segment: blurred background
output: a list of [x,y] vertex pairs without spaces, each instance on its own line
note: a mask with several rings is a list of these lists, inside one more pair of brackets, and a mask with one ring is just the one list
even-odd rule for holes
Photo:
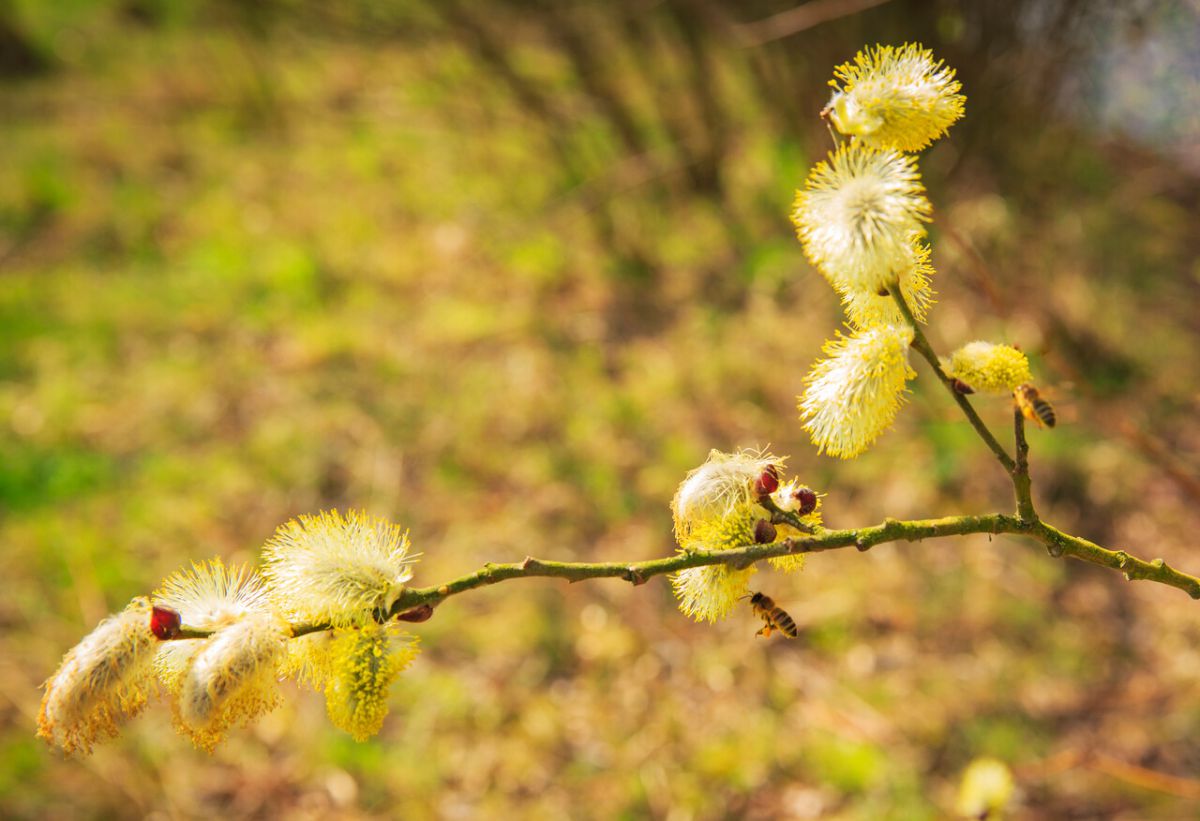
[[[292,690],[284,706],[207,756],[173,733],[165,704],[155,705],[91,758],[64,761],[33,736],[40,684],[96,621],[194,559],[252,560],[277,525],[300,513],[358,506],[410,526],[423,585],[526,555],[582,560],[651,558],[673,552],[668,504],[677,482],[713,448],[768,445],[825,497],[829,526],[1012,508],[1011,487],[924,366],[895,428],[855,462],[818,457],[797,422],[794,395],[841,316],[836,298],[804,260],[787,217],[795,189],[832,144],[819,116],[833,68],[866,44],[920,41],[959,71],[968,116],[920,159],[936,215],[931,230],[939,296],[928,334],[942,353],[978,337],[1022,346],[1062,423],[1031,435],[1035,494],[1044,518],[1074,533],[1199,572],[1200,360],[1200,4],[1189,2],[1086,3],[1079,0],[577,0],[569,3],[453,0],[0,0],[0,815],[17,818],[948,818],[963,768],[982,755],[1006,762],[1020,788],[1014,818],[1194,818],[1200,794],[1200,606],[1178,591],[1060,560],[1018,539],[960,539],[818,555],[802,575],[756,577],[804,630],[799,641],[761,640],[750,608],[715,626],[693,624],[675,609],[667,583],[516,581],[453,599],[418,631],[426,651],[393,690],[392,714],[378,739],[359,745],[327,723],[321,698]],[[1009,404],[983,398],[980,412],[1004,433]]]

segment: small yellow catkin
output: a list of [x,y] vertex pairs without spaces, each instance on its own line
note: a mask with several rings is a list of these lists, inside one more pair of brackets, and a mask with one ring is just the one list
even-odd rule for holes
[[[262,579],[249,565],[226,566],[219,558],[207,562],[194,564],[171,575],[152,596],[154,605],[168,608],[179,614],[183,624],[194,630],[217,631],[236,623],[250,614],[269,612],[270,605]],[[154,668],[159,681],[170,694],[177,695],[182,685],[184,675],[206,642],[200,640],[162,641],[155,657]]]
[[1019,386],[1032,381],[1028,360],[1024,353],[1008,345],[990,343],[985,341],[974,341],[963,346],[950,355],[948,373],[979,392],[1001,394],[1010,393]]
[[398,630],[394,624],[384,625],[369,623],[361,627],[337,631],[330,648],[330,667],[325,686],[327,713],[335,726],[351,734],[356,741],[364,741],[378,733],[388,712],[388,697],[391,684],[419,653],[418,639]]
[[[898,281],[900,292],[917,322],[924,322],[929,310],[935,302],[935,293],[932,287],[932,278],[935,272],[930,260],[931,252],[929,245],[918,235],[911,238],[909,263],[899,272]],[[842,291],[840,295],[850,324],[857,330],[865,330],[878,325],[902,326],[906,323],[906,319],[891,294],[859,290],[855,291]]]
[[[822,521],[820,496],[796,479],[792,479],[780,485],[776,492],[772,494],[772,501],[781,511],[797,513],[801,522],[812,528],[821,528]],[[769,562],[775,569],[789,573],[802,570],[806,561],[805,553],[797,553],[770,558]],[[803,532],[782,523],[777,529],[777,540],[804,535]],[[801,499],[800,492],[802,488],[811,493],[814,505],[809,513],[800,513]]]
[[992,758],[977,758],[971,762],[964,772],[960,784],[955,809],[961,818],[977,819],[981,818],[996,819],[1001,818],[1015,791],[1014,779],[1010,770],[1003,762]]
[[248,723],[276,706],[279,700],[277,684],[278,671],[291,630],[278,615],[270,613],[254,613],[221,630],[206,641],[183,676],[177,703],[177,722],[179,729],[190,737],[197,746],[211,752],[232,725]]
[[46,683],[38,717],[38,736],[69,754],[76,751],[88,754],[96,742],[116,735],[120,723],[139,712],[145,703],[148,691],[153,686],[152,662],[158,642],[150,630],[150,603],[145,597],[137,597],[120,613],[106,618],[87,636],[66,654],[56,672]]

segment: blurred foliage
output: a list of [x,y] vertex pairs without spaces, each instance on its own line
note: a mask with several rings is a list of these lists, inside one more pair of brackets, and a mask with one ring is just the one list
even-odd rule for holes
[[[153,710],[91,759],[61,761],[32,738],[39,683],[94,622],[192,559],[249,560],[280,521],[323,508],[361,506],[411,526],[423,584],[526,553],[562,559],[645,558],[672,551],[667,503],[678,480],[709,451],[768,443],[825,497],[830,526],[1010,506],[1008,484],[936,386],[923,377],[897,428],[855,463],[816,458],[792,407],[804,372],[841,319],[836,301],[804,261],[786,220],[793,189],[830,144],[818,117],[832,68],[865,43],[919,39],[958,69],[969,97],[967,118],[921,160],[937,213],[933,240],[941,303],[931,314],[931,337],[943,352],[978,336],[1022,345],[1066,424],[1032,437],[1036,494],[1049,521],[1113,547],[1125,545],[1194,571],[1200,457],[1196,303],[1200,290],[1195,3],[897,0],[788,35],[778,30],[783,0],[620,2],[213,0],[2,0],[0,13],[0,563],[7,591],[0,603],[0,813],[7,817],[249,817],[940,818],[952,813],[962,770],[985,755],[1012,767],[1022,818],[1181,818],[1200,762],[1200,608],[1173,591],[1132,585],[1099,569],[1057,563],[1018,541],[959,540],[815,557],[799,578],[758,577],[805,630],[800,641],[756,641],[750,610],[716,627],[695,626],[675,611],[666,585],[510,583],[452,601],[420,629],[426,653],[398,684],[382,736],[360,746],[328,725],[319,699],[303,694],[208,757],[171,733],[164,710]],[[1093,752],[1170,779],[1090,766]],[[1005,403],[980,403],[987,419],[1003,427]]]

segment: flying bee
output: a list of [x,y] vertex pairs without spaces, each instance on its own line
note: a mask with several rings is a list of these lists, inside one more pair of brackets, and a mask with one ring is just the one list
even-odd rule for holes
[[1017,387],[1014,391],[1014,397],[1017,407],[1025,418],[1036,423],[1040,427],[1054,427],[1057,420],[1055,412],[1051,404],[1040,396],[1038,390],[1031,384],[1027,383]]
[[790,639],[798,636],[798,628],[789,614],[775,604],[771,598],[760,592],[755,592],[750,597],[750,603],[756,615],[760,616],[765,622],[764,627],[757,632],[758,636],[768,637],[777,630]]

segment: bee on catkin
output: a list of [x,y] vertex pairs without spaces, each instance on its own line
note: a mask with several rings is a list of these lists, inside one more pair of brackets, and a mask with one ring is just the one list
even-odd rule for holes
[[1035,423],[1040,427],[1055,427],[1057,419],[1056,414],[1051,404],[1040,396],[1038,391],[1031,383],[1025,383],[1016,388],[1013,395],[1017,406],[1024,418]]

